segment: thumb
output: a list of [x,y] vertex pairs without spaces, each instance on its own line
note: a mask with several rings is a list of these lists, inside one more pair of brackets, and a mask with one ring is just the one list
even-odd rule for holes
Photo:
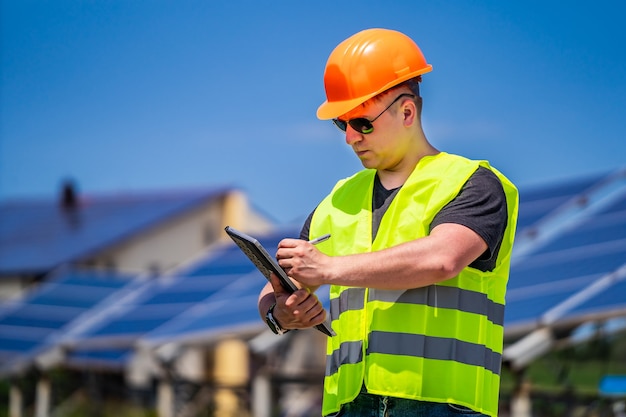
[[283,295],[287,295],[291,294],[282,286],[280,279],[277,276],[276,274],[272,273],[270,275],[270,282],[273,288],[274,292],[276,296]]

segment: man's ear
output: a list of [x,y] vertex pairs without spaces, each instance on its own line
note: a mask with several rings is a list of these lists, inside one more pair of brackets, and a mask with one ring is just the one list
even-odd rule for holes
[[404,125],[408,127],[412,125],[416,120],[417,110],[414,103],[410,101],[408,101],[403,107]]

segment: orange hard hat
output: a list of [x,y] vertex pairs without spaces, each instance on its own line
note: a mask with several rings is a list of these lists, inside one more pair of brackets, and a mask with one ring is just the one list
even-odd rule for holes
[[317,109],[317,117],[323,120],[337,117],[348,112],[369,99],[386,90],[407,80],[431,71],[433,66],[428,64],[420,49],[412,39],[400,32],[386,29],[376,28],[361,31],[345,40],[336,47],[329,57],[325,68],[324,81],[327,100]]

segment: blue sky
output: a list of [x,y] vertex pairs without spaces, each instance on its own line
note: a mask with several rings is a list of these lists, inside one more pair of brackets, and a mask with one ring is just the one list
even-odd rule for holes
[[74,0],[1,0],[0,199],[54,196],[62,179],[72,177],[83,194],[121,193],[230,185],[241,188],[258,208],[280,222],[300,221],[340,178],[346,177],[362,167],[332,123],[315,119],[315,111],[324,99],[323,74],[326,58],[340,41],[364,28],[383,27],[399,30],[414,38],[433,67],[422,84],[424,126],[427,137],[438,149],[489,161],[521,187],[582,175],[607,172],[626,166],[626,30],[623,23],[626,5],[622,0],[576,1],[346,1]]

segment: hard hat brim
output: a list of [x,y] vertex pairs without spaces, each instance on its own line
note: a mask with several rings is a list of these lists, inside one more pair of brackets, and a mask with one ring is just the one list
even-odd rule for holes
[[342,115],[347,113],[368,100],[379,93],[376,93],[371,95],[354,99],[344,101],[336,102],[330,102],[326,101],[318,107],[317,114],[318,119],[323,120],[327,120],[336,118]]
[[323,120],[333,119],[347,113],[368,100],[405,81],[418,76],[432,71],[432,65],[429,64],[424,68],[405,75],[384,86],[378,90],[370,94],[348,100],[330,102],[327,100],[318,107],[317,112],[318,119]]

